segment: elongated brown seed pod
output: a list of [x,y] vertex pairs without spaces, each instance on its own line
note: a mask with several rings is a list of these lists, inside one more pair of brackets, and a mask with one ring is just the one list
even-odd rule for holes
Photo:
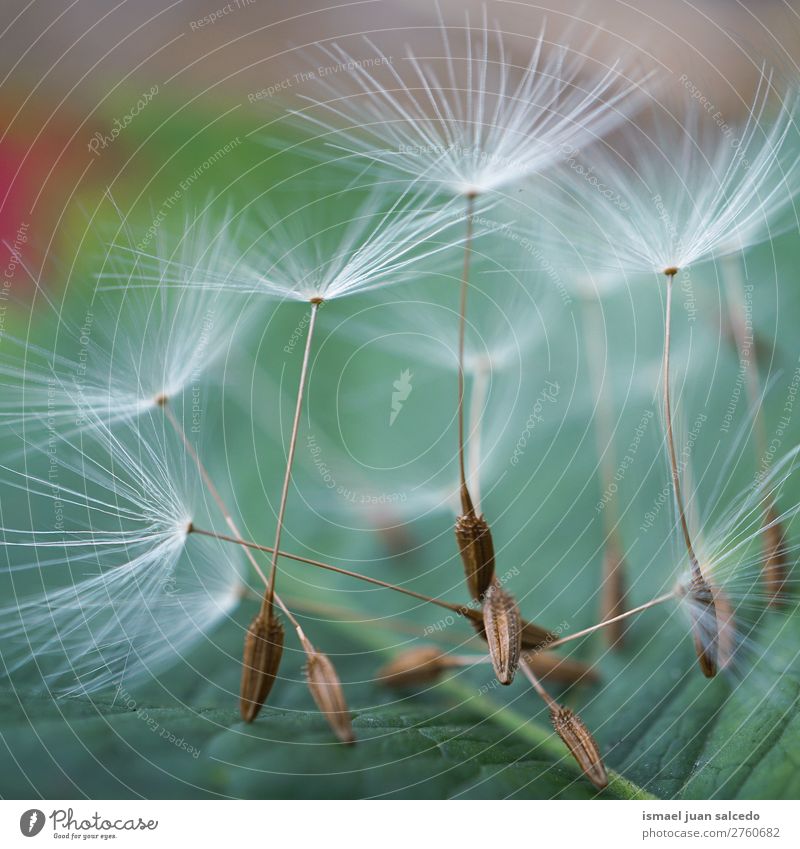
[[[614,618],[625,612],[625,563],[621,552],[615,542],[608,541],[604,555],[602,583],[600,601],[600,621],[606,621]],[[623,619],[612,623],[601,630],[607,645],[611,648],[622,648],[627,621]]]
[[350,713],[344,695],[342,687],[334,666],[327,655],[318,651],[305,640],[304,645],[307,655],[306,674],[307,682],[313,698],[335,734],[342,742],[350,744],[355,742]]
[[390,687],[408,687],[421,686],[436,681],[449,667],[446,657],[437,646],[423,646],[403,652],[387,664],[380,668],[377,673],[377,680]]
[[769,604],[773,607],[781,607],[786,603],[785,593],[787,585],[788,571],[788,560],[784,538],[784,531],[777,519],[775,509],[771,506],[767,512],[763,534],[764,548],[764,559],[762,569],[763,582],[766,590],[769,595]]
[[253,620],[248,629],[244,644],[242,676],[240,691],[240,712],[244,721],[251,722],[255,719],[264,703],[275,681],[283,650],[284,640],[284,628],[274,613],[260,613]]
[[698,568],[691,580],[688,594],[690,602],[689,610],[692,621],[692,630],[695,648],[701,670],[706,677],[710,678],[716,676],[717,666],[719,637],[716,610],[713,591],[700,572]]
[[569,709],[558,705],[552,705],[550,709],[551,718],[555,731],[566,745],[583,772],[596,788],[603,790],[608,784],[608,776],[596,741],[581,719]]
[[480,601],[492,582],[495,569],[495,559],[492,535],[488,524],[482,515],[476,515],[472,510],[456,518],[455,533],[464,568],[469,591],[473,599]]
[[496,583],[490,586],[485,595],[483,607],[485,634],[493,667],[498,681],[504,685],[511,685],[520,660],[521,651],[522,625],[518,607],[514,598]]

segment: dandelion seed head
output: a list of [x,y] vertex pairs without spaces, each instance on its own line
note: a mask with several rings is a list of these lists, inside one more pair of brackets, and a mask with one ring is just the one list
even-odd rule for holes
[[[686,558],[675,590],[680,606],[692,628],[694,637],[704,647],[713,647],[717,654],[720,669],[740,676],[767,651],[762,646],[760,632],[772,617],[783,615],[770,608],[774,596],[764,584],[765,540],[764,528],[772,523],[788,531],[800,509],[799,503],[768,516],[769,507],[787,497],[784,491],[790,480],[796,479],[798,450],[794,449],[781,458],[761,480],[738,495],[717,519],[704,523],[692,518],[693,529],[692,535],[702,579],[700,583],[691,562]],[[784,587],[784,600],[789,608],[797,589],[797,579],[789,576]],[[794,560],[800,546],[787,540],[783,549],[790,563]]]
[[[224,304],[230,304],[229,294],[262,295],[276,301],[286,300],[315,303],[378,289],[413,278],[429,262],[459,243],[460,236],[450,232],[454,225],[463,221],[463,210],[452,203],[444,203],[429,190],[421,190],[419,184],[406,184],[399,196],[382,183],[331,191],[283,214],[263,199],[255,215],[250,208],[247,227],[230,219],[218,226],[211,240],[215,262],[196,269],[168,258],[159,260],[158,272],[139,273],[139,282],[130,281],[130,285],[167,291],[171,289],[216,293]],[[137,265],[152,263],[157,259],[133,252]]]
[[800,188],[800,157],[797,153],[797,98],[793,94],[784,98],[774,119],[767,116],[772,89],[771,74],[763,70],[747,119],[731,139],[707,113],[691,108],[675,115],[656,109],[650,122],[627,128],[627,132],[593,150],[591,170],[565,169],[560,188],[566,192],[566,200],[554,200],[549,216],[554,227],[567,233],[576,209],[593,224],[585,232],[573,231],[572,249],[581,262],[597,268],[673,275],[698,262],[745,249],[792,226],[792,218],[785,216]]
[[416,264],[443,251],[443,243],[436,240],[459,219],[453,208],[439,203],[429,194],[421,195],[413,191],[404,192],[399,201],[387,203],[384,189],[376,186],[351,215],[339,216],[338,222],[333,226],[332,211],[343,204],[348,208],[347,196],[338,193],[311,203],[281,218],[275,215],[260,228],[259,237],[253,241],[237,268],[243,271],[243,281],[259,280],[252,291],[263,291],[274,296],[319,303],[351,294],[370,291],[404,280],[417,273]]
[[238,333],[245,332],[246,316],[239,301],[223,297],[217,292],[189,285],[161,286],[168,269],[186,284],[204,267],[202,254],[209,240],[208,223],[196,225],[194,237],[190,236],[192,224],[187,220],[185,237],[177,248],[149,257],[123,245],[110,247],[100,276],[115,292],[100,292],[88,303],[80,320],[68,319],[60,311],[55,314],[56,323],[49,322],[38,329],[36,341],[6,335],[0,360],[0,385],[3,391],[0,403],[0,419],[32,441],[54,430],[76,433],[96,419],[107,425],[127,424],[167,402],[177,402],[190,386],[196,387],[208,379]]
[[93,419],[91,430],[81,434],[80,443],[59,434],[46,447],[30,449],[17,467],[1,466],[4,486],[26,492],[30,507],[30,527],[5,525],[0,531],[12,563],[7,576],[13,603],[0,610],[3,662],[8,673],[35,666],[46,689],[62,694],[88,693],[156,673],[183,658],[188,650],[231,612],[238,602],[242,579],[239,552],[226,550],[214,541],[190,537],[189,528],[197,513],[207,519],[205,505],[197,496],[204,490],[193,465],[186,465],[182,448],[159,423],[159,411],[113,431],[99,419]]
[[[420,59],[411,51],[397,64],[368,39],[364,39],[373,56],[370,61],[358,61],[337,44],[322,49],[326,58],[349,71],[333,83],[323,76],[317,82],[324,97],[305,98],[312,106],[294,113],[326,134],[329,144],[347,156],[373,163],[382,170],[432,182],[453,196],[469,199],[500,190],[552,165],[567,149],[602,136],[622,120],[641,84],[627,81],[618,64],[584,80],[589,43],[573,46],[549,41],[545,26],[534,40],[528,59],[517,74],[498,25],[490,25],[484,6],[482,26],[472,27],[468,16],[463,30],[463,46],[455,42],[440,17],[441,57]],[[388,78],[381,80],[371,67],[385,69]]]

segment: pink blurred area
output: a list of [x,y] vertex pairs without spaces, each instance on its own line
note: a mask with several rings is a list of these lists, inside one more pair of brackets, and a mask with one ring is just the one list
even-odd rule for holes
[[76,154],[63,146],[64,124],[58,124],[48,131],[36,126],[15,127],[0,140],[0,262],[5,296],[24,299],[29,296],[41,275],[46,255],[58,240],[58,225],[62,214],[69,204],[69,199],[79,181],[84,164]]

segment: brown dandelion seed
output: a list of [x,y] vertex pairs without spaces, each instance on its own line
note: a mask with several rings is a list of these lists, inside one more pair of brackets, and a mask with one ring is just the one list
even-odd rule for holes
[[692,621],[692,630],[695,648],[701,670],[706,677],[710,678],[716,676],[719,641],[719,631],[713,590],[703,577],[698,568],[694,572],[690,585],[688,593],[690,600],[690,613]]
[[342,687],[334,666],[327,655],[316,650],[308,641],[304,641],[304,648],[307,654],[306,675],[308,685],[315,702],[336,735],[342,742],[350,744],[355,742],[350,713],[346,703]]
[[770,606],[777,607],[784,605],[786,601],[785,595],[788,575],[788,560],[783,529],[779,522],[774,507],[770,506],[766,515],[763,535],[764,543],[764,558],[762,570],[763,582],[770,597],[769,602]]
[[269,610],[266,614],[262,611],[254,618],[249,627],[244,641],[242,675],[240,691],[240,712],[244,721],[251,722],[255,719],[264,703],[275,681],[283,650],[284,640],[284,629],[277,617]]
[[424,685],[435,681],[450,667],[445,656],[437,646],[424,646],[405,651],[381,668],[377,673],[377,677],[380,682],[391,687],[410,687]]
[[565,744],[585,775],[596,788],[603,790],[608,784],[608,776],[596,741],[581,719],[569,709],[553,703],[550,708],[551,719],[556,732]]
[[482,515],[477,515],[471,510],[456,518],[455,532],[470,594],[477,601],[481,600],[491,584],[494,576],[495,566],[495,559],[492,535],[488,524]]
[[674,276],[679,272],[676,266],[664,270],[667,280],[663,361],[663,399],[667,442],[673,491],[680,525],[691,567],[692,580],[687,592],[691,600],[690,609],[695,647],[701,670],[706,677],[713,677],[717,670],[717,651],[718,635],[713,592],[704,577],[694,550],[685,509],[681,485],[681,471],[677,460],[673,432],[670,392],[670,379],[669,370],[670,358],[672,286]]
[[498,681],[505,686],[511,684],[520,660],[522,640],[522,625],[518,606],[512,596],[495,583],[490,586],[484,598],[483,611],[485,634],[493,667]]

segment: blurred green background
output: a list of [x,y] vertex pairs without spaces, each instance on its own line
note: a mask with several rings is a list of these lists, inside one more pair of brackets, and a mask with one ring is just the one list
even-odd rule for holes
[[[547,713],[522,679],[509,688],[493,687],[488,668],[461,671],[422,692],[393,693],[373,682],[375,671],[441,619],[442,612],[380,590],[284,561],[279,590],[293,603],[312,640],[335,661],[354,715],[357,747],[335,744],[302,679],[303,656],[290,635],[278,685],[256,723],[247,727],[237,718],[238,654],[256,603],[247,600],[184,660],[129,689],[134,706],[109,693],[55,700],[38,692],[34,675],[20,673],[2,684],[0,793],[3,797],[496,798],[590,798],[596,795],[550,730]],[[134,233],[144,233],[163,204],[180,189],[181,198],[166,225],[179,230],[183,214],[209,202],[246,204],[287,175],[308,167],[308,159],[291,149],[299,136],[269,123],[280,107],[240,108],[256,85],[240,84],[236,98],[191,91],[208,80],[166,87],[99,158],[85,152],[91,128],[107,129],[151,84],[132,69],[83,124],[64,108],[18,132],[28,171],[17,212],[4,207],[4,238],[11,243],[33,200],[38,224],[24,247],[28,273],[17,271],[3,332],[49,346],[62,322],[79,328],[118,215],[105,193],[109,189]],[[317,340],[285,539],[290,550],[457,601],[466,600],[448,509],[428,509],[440,500],[437,486],[419,486],[422,469],[453,469],[455,378],[452,368],[374,339],[379,330],[398,331],[389,306],[377,308],[373,335],[348,326],[349,317],[382,301],[361,295],[325,307]],[[761,625],[756,646],[767,660],[735,681],[700,677],[685,622],[672,611],[656,609],[633,621],[625,649],[611,654],[595,636],[574,645],[574,656],[598,663],[600,683],[553,691],[584,717],[617,775],[603,797],[799,798],[798,674],[775,675],[772,669],[797,668],[800,626],[794,611],[771,615]],[[605,529],[595,506],[601,494],[592,392],[580,301],[555,297],[546,275],[527,269],[532,345],[493,385],[484,427],[496,445],[482,477],[483,503],[498,545],[498,570],[519,569],[509,585],[527,618],[572,632],[596,622]],[[229,352],[216,382],[205,383],[200,450],[225,492],[234,493],[250,537],[270,544],[299,358],[282,352],[304,309],[242,298],[252,321]],[[615,452],[622,455],[647,411],[655,413],[615,499],[630,572],[631,603],[642,603],[671,585],[679,558],[667,509],[646,532],[641,525],[667,480],[657,400],[664,294],[650,281],[633,280],[602,304],[607,349],[606,388],[613,400]],[[675,367],[681,415],[688,427],[701,409],[709,418],[691,458],[700,500],[722,474],[728,496],[750,485],[755,465],[754,447],[746,441],[730,464],[724,460],[751,419],[742,399],[729,434],[719,429],[737,382],[738,357],[726,334],[720,269],[710,263],[691,273],[694,321],[676,292]],[[747,282],[754,284],[753,315],[769,394],[764,409],[768,432],[775,431],[798,361],[796,338],[800,306],[794,271],[800,260],[800,242],[794,233],[747,254]],[[306,442],[308,433],[316,435],[339,486],[350,492],[397,495],[394,504],[376,512],[325,488]],[[398,290],[395,296],[429,298],[457,309],[457,255],[451,269]],[[559,393],[516,466],[509,459],[546,380],[558,383]],[[468,626],[459,621],[426,640],[462,652],[481,651]],[[388,425],[393,381],[408,367],[414,374],[412,392],[395,424]],[[1,493],[3,526],[19,528],[32,521],[14,492]],[[180,183],[233,141],[235,145],[185,191]],[[50,151],[28,143],[42,125],[54,140]],[[784,451],[796,445],[799,424],[793,420],[782,439]],[[795,481],[784,492],[783,510],[800,500]],[[206,75],[215,47],[207,42],[198,65]],[[15,575],[15,592],[39,579]],[[4,175],[14,175],[20,158],[7,157]],[[161,729],[186,742],[186,748],[164,740]],[[437,318],[443,339],[454,330]]]

